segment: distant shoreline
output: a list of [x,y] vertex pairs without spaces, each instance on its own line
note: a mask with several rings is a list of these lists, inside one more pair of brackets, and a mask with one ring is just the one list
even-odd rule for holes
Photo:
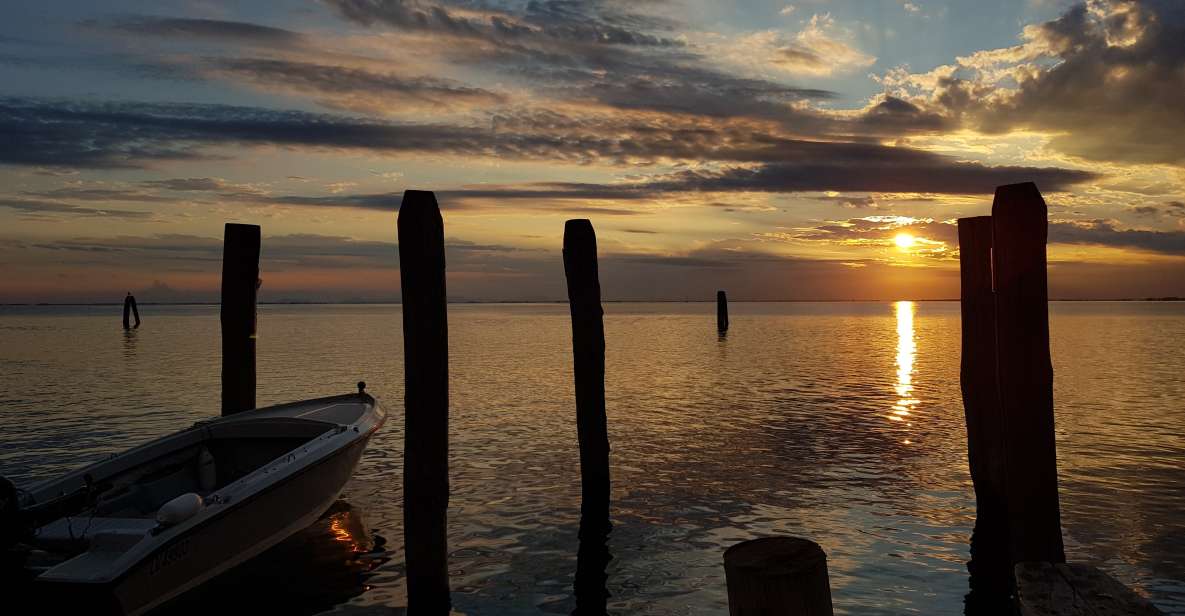
[[[959,302],[958,298],[943,299],[818,299],[757,300],[731,299],[731,303],[888,303],[900,301],[923,302]],[[257,305],[401,305],[400,301],[260,301]],[[68,302],[58,303],[48,302],[0,303],[0,307],[58,307],[81,306],[91,307],[110,306],[122,306],[123,302]],[[1157,298],[1128,298],[1110,299],[1098,298],[1076,299],[1050,299],[1051,302],[1184,302],[1185,297],[1170,296]],[[567,300],[452,300],[448,304],[461,305],[471,304],[486,305],[533,304],[566,304]],[[714,304],[716,300],[601,300],[607,304],[696,304],[703,303]],[[219,302],[138,302],[142,306],[218,306]]]

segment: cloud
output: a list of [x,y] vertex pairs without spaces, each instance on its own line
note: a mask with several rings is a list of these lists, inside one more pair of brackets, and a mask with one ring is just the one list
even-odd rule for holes
[[151,36],[167,39],[188,38],[220,43],[230,42],[263,45],[271,47],[284,46],[298,46],[307,43],[307,36],[294,31],[244,22],[206,19],[172,18],[145,16],[133,16],[112,20],[89,20],[82,23],[86,27],[113,31],[127,34]]
[[233,185],[220,178],[200,177],[192,178],[176,178],[160,180],[152,180],[140,182],[143,186],[174,191],[214,191],[231,189]]
[[363,68],[264,58],[208,58],[201,64],[207,75],[273,88],[288,92],[305,93],[317,97],[324,107],[359,111],[400,112],[411,109],[440,108],[474,105],[491,106],[505,102],[506,96],[485,89],[467,86],[451,80],[374,71]]
[[109,208],[100,208],[81,206],[53,200],[0,197],[0,208],[7,208],[30,216],[43,217],[59,214],[88,218],[103,218],[126,219],[130,220],[150,218],[154,215],[150,212]]
[[586,2],[530,2],[517,12],[494,9],[491,4],[460,3],[464,10],[456,10],[447,3],[422,0],[327,0],[327,4],[337,10],[343,17],[365,26],[383,25],[399,29],[451,37],[489,42],[510,48],[531,46],[556,51],[576,45],[682,46],[680,41],[646,32],[664,24],[661,20],[619,10],[618,4],[602,0],[590,0]]
[[1049,224],[1049,242],[1054,243],[1099,245],[1142,250],[1166,254],[1185,256],[1185,231],[1160,231],[1129,229],[1117,229],[1112,222],[1100,220],[1091,221],[1054,221]]
[[1180,135],[1185,134],[1185,45],[1185,5],[1171,0],[1092,0],[1074,5],[1057,19],[1025,28],[1023,45],[980,52],[923,75],[889,74],[884,81],[905,99],[913,92],[917,104],[928,106],[971,128],[991,134],[1022,130],[1048,134],[1053,149],[1089,160],[1144,164],[1150,163],[1185,164],[1185,149],[1180,147]]
[[851,42],[852,36],[851,32],[839,26],[829,14],[816,14],[790,42],[777,46],[772,62],[777,65],[791,72],[815,75],[828,75],[848,72],[869,67],[876,62],[876,58],[857,49]]
[[140,167],[154,160],[194,159],[208,156],[203,147],[223,145],[272,145],[310,149],[357,150],[380,154],[426,153],[549,161],[706,160],[762,164],[756,168],[732,167],[717,171],[691,171],[649,182],[648,189],[660,191],[747,190],[761,192],[788,192],[817,190],[967,193],[991,192],[997,184],[1035,180],[1044,190],[1056,190],[1097,177],[1089,172],[1052,168],[992,167],[907,148],[861,143],[811,141],[772,136],[753,127],[645,124],[607,120],[606,128],[615,127],[613,134],[591,133],[589,121],[558,116],[505,118],[505,125],[494,129],[448,125],[390,123],[343,116],[216,105],[177,105],[136,103],[70,104],[9,99],[0,104],[0,163],[91,168]]

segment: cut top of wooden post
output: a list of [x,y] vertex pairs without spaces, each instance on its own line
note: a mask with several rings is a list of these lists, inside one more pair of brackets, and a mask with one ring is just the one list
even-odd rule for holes
[[1047,206],[1035,184],[1028,182],[1019,184],[1005,185],[997,188],[992,208],[992,218],[995,253],[993,257],[995,264],[995,285],[997,290],[1016,284],[1024,277],[1040,275],[1042,290],[1044,290],[1046,274]]
[[444,268],[444,251],[435,249],[437,243],[443,246],[443,219],[433,191],[406,190],[398,211],[399,249],[401,260],[405,253],[419,259],[430,259],[434,262],[422,263],[423,267],[411,268],[413,273],[418,270]]
[[568,294],[573,310],[592,310],[597,317],[603,314],[600,302],[600,293],[596,235],[590,220],[586,219],[574,219],[566,221],[563,242],[563,256],[568,282]]
[[733,545],[725,551],[724,558],[729,567],[736,570],[765,577],[776,577],[793,576],[814,570],[826,564],[826,554],[818,544],[807,539],[792,537],[765,537],[746,541]]
[[1017,601],[1022,616],[1163,616],[1162,612],[1147,600],[1097,568],[1079,564],[1053,564],[1046,562],[1024,562],[1016,565],[1015,570]]

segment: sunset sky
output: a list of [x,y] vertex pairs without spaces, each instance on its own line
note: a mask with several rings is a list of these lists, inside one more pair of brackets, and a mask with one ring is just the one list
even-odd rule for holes
[[46,2],[5,3],[0,36],[0,302],[119,301],[127,290],[147,301],[217,300],[223,223],[248,222],[263,226],[262,300],[390,300],[399,298],[394,216],[404,188],[435,190],[444,213],[452,300],[556,300],[565,297],[560,243],[566,218],[591,218],[598,234],[606,299],[712,300],[719,287],[736,299],[923,299],[958,297],[956,218],[988,214],[995,185],[1034,180],[1050,204],[1050,295],[1062,298],[1185,296],[1185,3],[1178,0],[1010,0],[823,0],[722,2],[715,0],[323,0],[319,2]]

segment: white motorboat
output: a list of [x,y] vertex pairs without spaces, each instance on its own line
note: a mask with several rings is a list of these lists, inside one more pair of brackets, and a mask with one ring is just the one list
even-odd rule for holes
[[49,606],[63,601],[86,606],[88,613],[110,611],[132,615],[144,613],[262,552],[316,521],[336,500],[358,464],[369,439],[385,422],[385,413],[360,383],[358,393],[279,405],[208,420],[55,479],[17,491],[6,482],[8,495],[0,494],[3,530],[0,534],[10,562],[16,560],[35,591],[38,613],[62,613]]

